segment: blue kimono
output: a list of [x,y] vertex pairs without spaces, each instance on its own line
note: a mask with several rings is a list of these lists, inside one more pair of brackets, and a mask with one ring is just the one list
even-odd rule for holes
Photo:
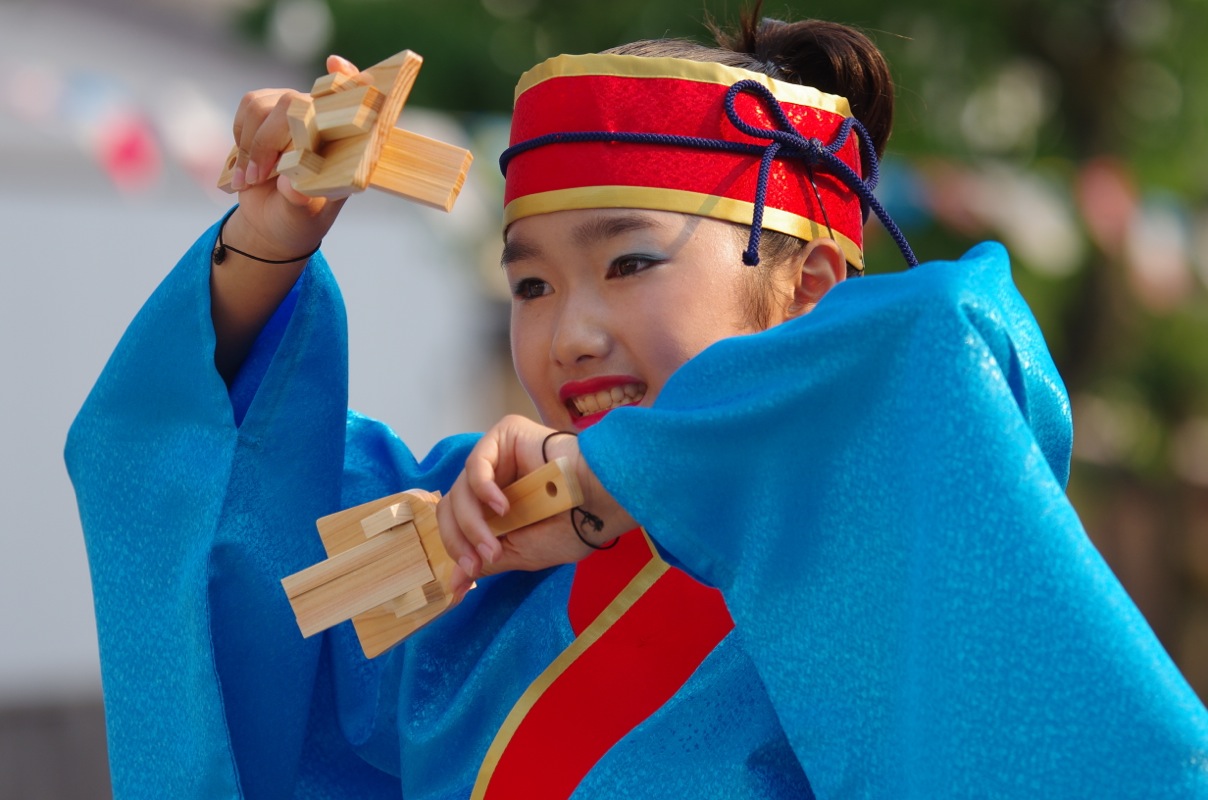
[[[1208,715],[1085,535],[1063,492],[1070,452],[1069,403],[1035,323],[1013,286],[1004,250],[984,244],[959,261],[840,284],[810,315],[756,335],[721,341],[678,370],[651,409],[619,409],[579,437],[585,457],[603,483],[649,533],[646,571],[685,572],[720,591],[732,622],[668,698],[598,755],[572,789],[574,797],[1208,797]],[[367,662],[347,624],[302,640],[278,581],[324,557],[313,523],[319,516],[405,488],[448,489],[475,437],[452,437],[419,462],[385,426],[347,410],[344,315],[337,287],[321,256],[312,259],[294,292],[263,332],[230,392],[214,369],[208,287],[213,228],[185,256],[133,321],[70,430],[66,456],[80,506],[95,593],[113,781],[116,797],[400,797],[419,799],[482,796],[484,777],[519,705],[606,614],[574,622],[576,566],[487,578],[460,606],[388,654]],[[598,692],[622,692],[644,680],[637,657],[633,679],[597,680]],[[557,763],[559,739],[540,756]]]

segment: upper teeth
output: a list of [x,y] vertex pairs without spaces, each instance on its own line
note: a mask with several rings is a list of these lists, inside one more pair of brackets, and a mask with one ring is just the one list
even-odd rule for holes
[[621,405],[638,403],[644,396],[647,387],[641,384],[629,384],[622,386],[617,386],[591,394],[577,396],[572,399],[573,404],[577,412],[584,415],[608,410]]

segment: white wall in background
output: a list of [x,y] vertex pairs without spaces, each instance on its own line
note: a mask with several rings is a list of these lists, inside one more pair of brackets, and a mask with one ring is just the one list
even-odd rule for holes
[[[123,194],[114,189],[80,139],[88,133],[79,118],[36,117],[37,108],[15,106],[13,76],[32,63],[35,75],[91,74],[121,87],[135,104],[153,109],[165,86],[179,86],[232,110],[243,90],[265,85],[305,85],[306,80],[236,49],[138,26],[132,20],[76,4],[0,2],[0,127],[0,451],[0,505],[5,523],[0,539],[0,702],[97,691],[99,674],[87,564],[73,496],[61,458],[66,430],[126,324],[183,251],[222,213],[229,201],[208,193],[168,156],[161,181],[142,193]],[[392,424],[421,455],[440,436],[489,424],[497,406],[498,369],[481,346],[489,333],[489,307],[453,242],[474,241],[489,217],[472,182],[453,216],[447,216],[377,193],[354,197],[324,248],[339,276],[350,314],[351,405]],[[396,369],[400,345],[406,349],[408,368]]]

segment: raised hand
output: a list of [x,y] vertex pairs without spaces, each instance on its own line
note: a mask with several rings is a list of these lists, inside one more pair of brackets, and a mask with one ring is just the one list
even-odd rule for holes
[[[262,250],[252,251],[265,258],[285,258],[312,250],[330,228],[343,201],[303,195],[295,190],[285,176],[270,177],[281,155],[291,144],[287,113],[291,102],[304,94],[291,89],[260,89],[248,93],[242,98],[233,123],[234,139],[239,151],[233,172],[232,185],[239,193],[241,230],[258,239]],[[332,55],[326,60],[329,73],[356,76],[359,70],[343,57]],[[230,226],[236,227],[236,220],[232,219]],[[274,252],[265,256],[265,248]]]
[[[281,154],[291,143],[286,114],[291,101],[302,94],[290,89],[260,89],[244,95],[234,118],[233,135],[239,151],[231,182],[239,194],[239,207],[223,227],[223,242],[229,246],[268,260],[294,259],[285,264],[267,264],[244,258],[233,251],[211,270],[212,317],[216,336],[215,365],[227,381],[233,377],[259,331],[292,287],[306,263],[305,254],[312,253],[332,226],[345,200],[306,196],[295,191],[285,175],[269,178]],[[357,68],[341,56],[328,56],[328,72],[356,76]]]

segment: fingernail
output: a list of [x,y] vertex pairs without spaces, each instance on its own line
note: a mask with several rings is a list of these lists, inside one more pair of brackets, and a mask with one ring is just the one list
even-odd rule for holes
[[461,568],[466,574],[468,579],[474,575],[474,561],[467,556],[463,556],[458,561],[458,563]]
[[245,169],[237,167],[234,170],[232,174],[231,184],[233,189],[240,191],[246,188]]
[[260,175],[260,171],[258,165],[253,161],[249,161],[246,170],[246,180],[249,185],[254,185],[259,181]]
[[492,510],[499,516],[503,516],[505,513],[505,509],[502,503],[498,501],[491,501],[489,504]]
[[477,550],[486,563],[494,563],[494,554],[489,546],[485,543],[481,543],[477,546]]

